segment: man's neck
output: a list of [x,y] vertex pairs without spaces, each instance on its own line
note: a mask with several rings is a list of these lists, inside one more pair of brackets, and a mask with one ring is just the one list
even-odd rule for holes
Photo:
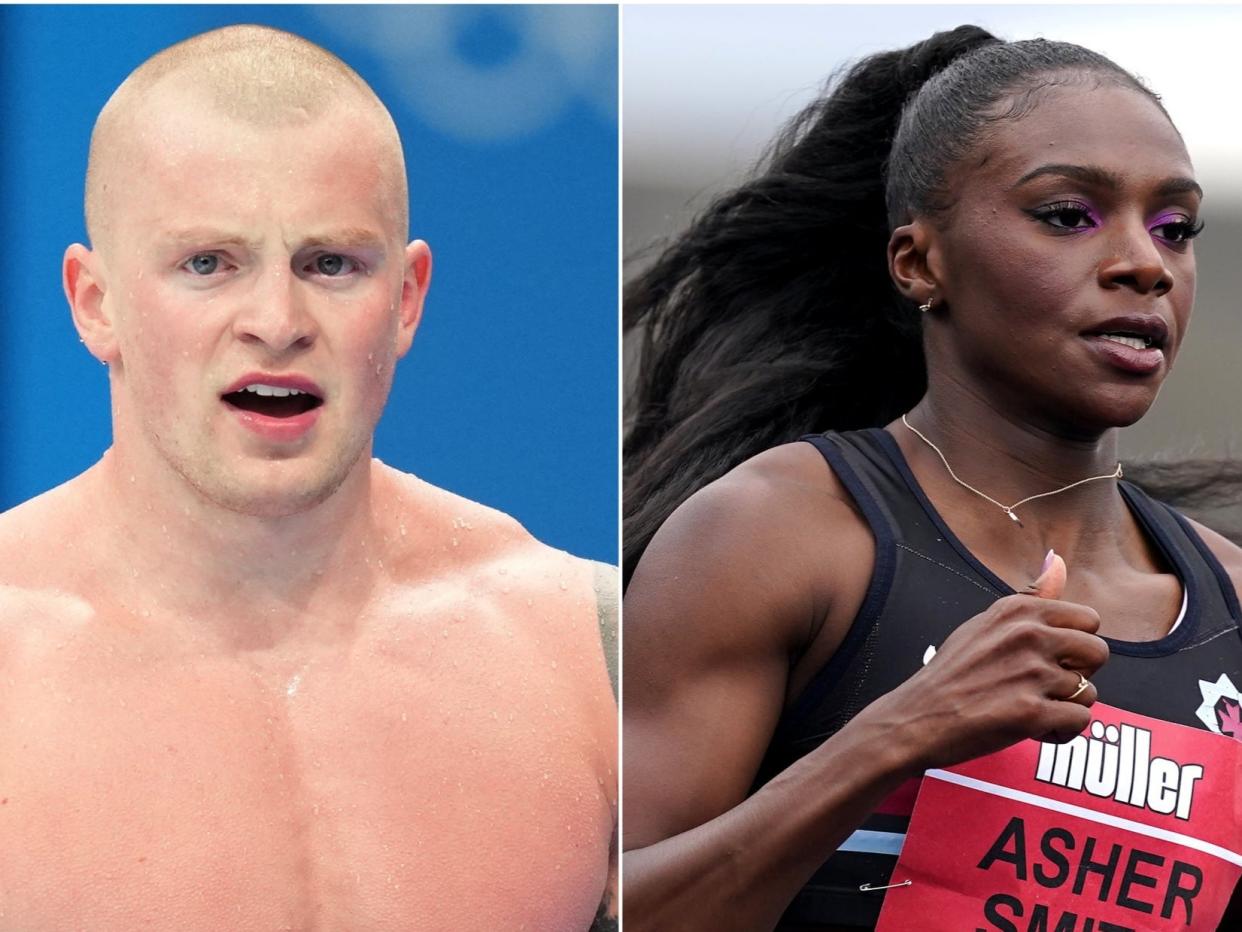
[[367,602],[383,569],[384,553],[372,501],[372,465],[368,448],[338,488],[323,501],[295,514],[272,516],[245,514],[211,502],[166,464],[131,457],[115,447],[106,454],[94,474],[93,497],[108,514],[99,524],[112,539],[111,553],[135,585],[135,596],[157,602],[153,609],[223,619],[266,618],[275,624],[310,616],[351,617]]

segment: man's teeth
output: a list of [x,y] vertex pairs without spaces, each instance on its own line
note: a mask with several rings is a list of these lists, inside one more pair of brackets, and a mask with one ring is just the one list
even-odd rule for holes
[[1104,338],[1127,346],[1139,350],[1150,348],[1153,342],[1148,338],[1139,337],[1117,334],[1102,334]]
[[257,383],[245,386],[244,391],[267,397],[286,397],[299,395],[304,393],[302,391],[295,389]]

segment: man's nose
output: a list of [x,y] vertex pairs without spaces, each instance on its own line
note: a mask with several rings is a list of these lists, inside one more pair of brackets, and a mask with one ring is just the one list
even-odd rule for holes
[[252,291],[246,297],[234,320],[234,334],[244,343],[263,344],[273,355],[280,355],[292,349],[305,349],[312,345],[317,335],[317,326],[306,305],[306,298],[302,281],[287,268],[263,272]]

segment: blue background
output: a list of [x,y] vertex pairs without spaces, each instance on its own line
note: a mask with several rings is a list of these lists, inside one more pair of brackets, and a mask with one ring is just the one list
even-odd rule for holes
[[430,297],[413,349],[401,364],[375,446],[375,455],[396,467],[513,515],[541,540],[583,556],[616,562],[618,477],[616,7],[316,7],[268,6],[188,7],[0,7],[0,219],[4,256],[0,311],[0,508],[8,508],[78,474],[96,461],[111,439],[106,372],[78,342],[61,289],[59,267],[67,244],[86,240],[81,199],[90,132],[96,114],[126,75],[152,53],[196,33],[235,22],[261,23],[295,32],[339,55],[370,83],[394,115],[405,146],[411,193],[411,236],[428,240],[436,261]]

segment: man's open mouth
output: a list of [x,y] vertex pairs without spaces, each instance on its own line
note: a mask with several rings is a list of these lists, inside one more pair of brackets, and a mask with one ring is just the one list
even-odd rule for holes
[[315,394],[302,390],[259,383],[252,383],[239,390],[225,394],[221,397],[228,404],[241,410],[276,418],[291,418],[321,406],[324,401]]

